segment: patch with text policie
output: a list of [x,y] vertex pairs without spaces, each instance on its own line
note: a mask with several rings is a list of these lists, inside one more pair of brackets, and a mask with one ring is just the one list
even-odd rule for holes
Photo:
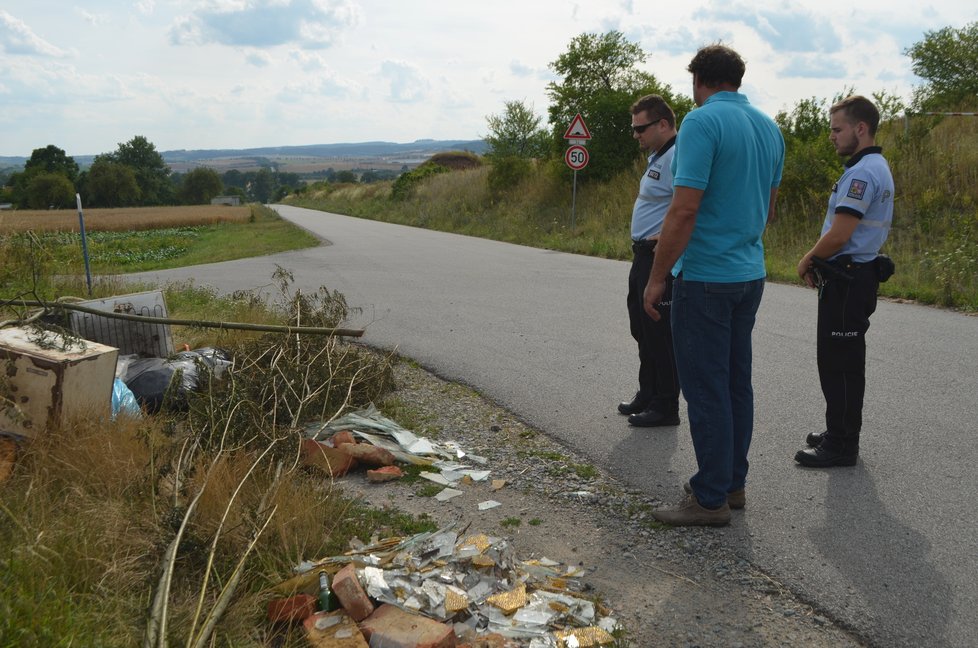
[[847,197],[859,200],[863,200],[868,183],[865,181],[853,179],[847,193]]

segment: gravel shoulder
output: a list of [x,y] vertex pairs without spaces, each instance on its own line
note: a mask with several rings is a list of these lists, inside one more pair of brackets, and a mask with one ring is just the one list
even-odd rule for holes
[[[796,597],[785,587],[722,547],[726,529],[668,528],[654,522],[648,512],[664,504],[628,488],[543,432],[529,427],[511,413],[494,405],[466,386],[448,383],[409,362],[399,362],[395,368],[396,388],[390,399],[415,419],[414,433],[442,441],[455,440],[469,453],[486,457],[492,480],[505,480],[505,487],[493,491],[489,480],[461,487],[465,494],[444,503],[420,494],[429,482],[369,484],[361,471],[340,481],[346,492],[376,507],[389,506],[414,514],[425,513],[441,524],[457,519],[471,531],[510,539],[520,558],[545,557],[587,569],[586,581],[627,631],[630,646],[745,647],[804,646],[833,648],[866,645]],[[497,500],[502,506],[479,512],[478,502]]]

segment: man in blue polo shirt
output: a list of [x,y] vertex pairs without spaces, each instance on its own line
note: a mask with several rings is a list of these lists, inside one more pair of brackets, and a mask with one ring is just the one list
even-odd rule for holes
[[[852,466],[857,462],[865,385],[866,334],[870,317],[876,309],[879,280],[888,276],[879,266],[889,258],[879,256],[880,249],[887,238],[892,221],[894,184],[888,164],[874,140],[880,117],[874,104],[863,96],[851,96],[830,107],[830,138],[840,156],[849,156],[844,172],[832,191],[820,238],[812,249],[800,260],[797,271],[810,287],[819,286],[817,337],[817,365],[822,392],[826,402],[825,431],[807,434],[806,442],[810,447],[797,452],[794,460],[804,467]],[[815,266],[816,260],[827,261]]]
[[718,43],[699,49],[687,68],[693,76],[693,97],[698,108],[686,115],[677,138],[674,160],[674,197],[664,221],[644,299],[645,310],[654,318],[670,270],[674,276],[671,322],[680,384],[688,406],[688,418],[698,469],[684,486],[687,495],[676,508],[652,512],[657,520],[674,525],[724,525],[730,522],[730,508],[743,508],[753,422],[752,359],[751,336],[766,277],[762,236],[766,223],[773,217],[784,161],[784,141],[776,122],[752,106],[739,91],[746,66],[737,52]]

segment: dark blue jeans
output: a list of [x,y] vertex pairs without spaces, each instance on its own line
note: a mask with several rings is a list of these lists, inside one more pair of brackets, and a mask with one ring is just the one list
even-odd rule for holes
[[684,280],[680,274],[673,286],[672,327],[676,359],[681,388],[688,403],[688,417],[698,469],[689,482],[700,504],[710,509],[724,505],[728,493],[744,488],[748,469],[747,457],[753,429],[753,392],[751,380],[752,354],[751,335],[764,287],[764,279],[745,282],[717,283]]

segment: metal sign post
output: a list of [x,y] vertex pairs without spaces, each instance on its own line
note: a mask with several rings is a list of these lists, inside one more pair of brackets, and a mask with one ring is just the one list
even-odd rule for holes
[[565,162],[574,172],[573,180],[571,224],[572,230],[576,225],[576,184],[577,172],[586,166],[589,160],[589,154],[583,145],[576,144],[569,147],[565,154]]
[[564,159],[567,166],[574,171],[573,180],[572,196],[571,229],[576,228],[576,186],[577,172],[582,169],[588,164],[589,158],[588,152],[584,146],[587,141],[591,139],[591,135],[580,113],[578,113],[572,120],[563,137],[571,144],[565,153]]
[[86,234],[83,214],[82,203],[79,193],[76,193],[76,201],[79,218],[82,248],[88,289],[88,295],[92,296],[92,284]]

